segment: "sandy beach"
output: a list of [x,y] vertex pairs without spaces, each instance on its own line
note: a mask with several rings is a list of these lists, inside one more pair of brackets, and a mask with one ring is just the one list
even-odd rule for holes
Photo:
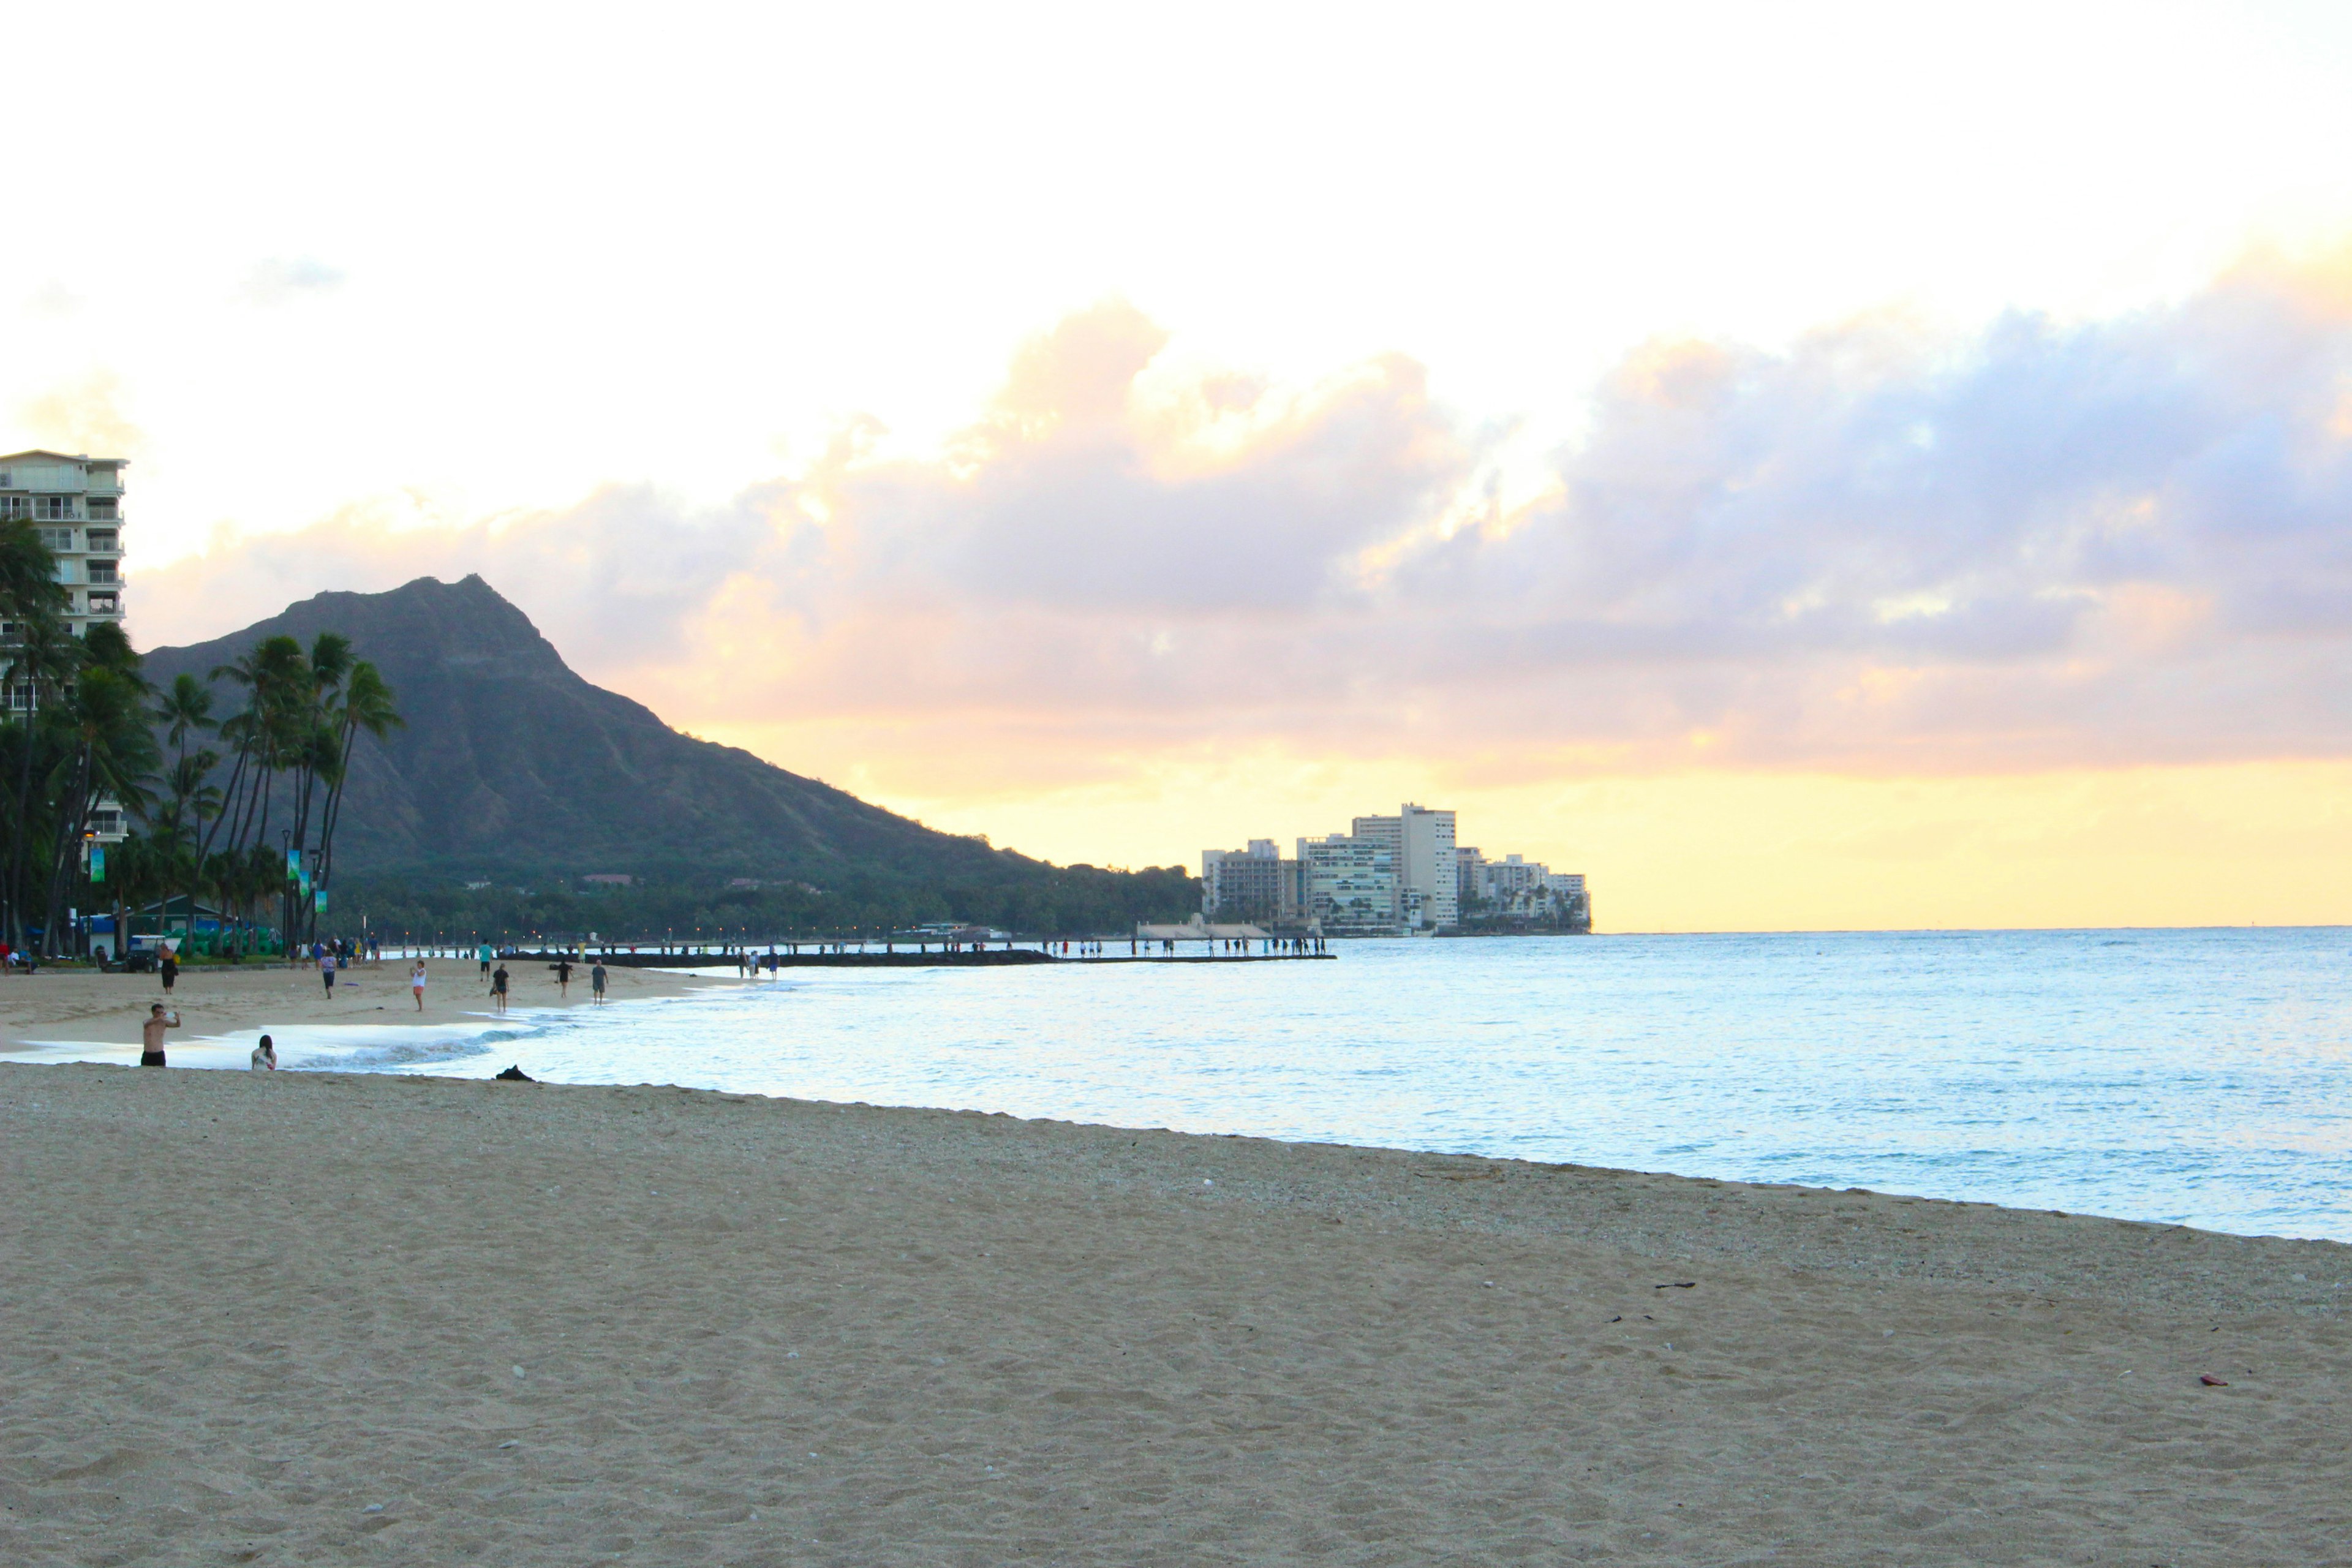
[[[167,995],[158,975],[60,969],[0,975],[0,1058],[34,1041],[78,1041],[121,1045],[125,1061],[136,1063],[141,1027],[152,1004],[162,1000],[179,1012],[184,1024],[168,1037],[173,1044],[206,1036],[302,1025],[441,1024],[488,1016],[490,1002],[476,960],[429,959],[425,1006],[420,1015],[411,995],[407,962],[387,958],[379,965],[363,963],[341,972],[332,998],[327,995],[317,970],[261,963],[184,968]],[[588,1005],[590,998],[584,965],[575,972],[566,997],[543,962],[510,961],[511,1005],[532,1008]],[[657,969],[609,968],[608,996],[612,1002],[682,994],[698,986],[735,983]]]
[[2352,1248],[1868,1194],[648,1088],[582,1088],[317,1073],[268,1075],[1,1063],[0,1559],[29,1563],[2319,1563],[2352,1562]]

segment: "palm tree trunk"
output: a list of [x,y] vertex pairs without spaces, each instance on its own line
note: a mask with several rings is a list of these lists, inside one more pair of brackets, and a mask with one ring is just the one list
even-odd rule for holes
[[87,815],[87,795],[91,759],[89,746],[82,745],[75,772],[75,782],[68,796],[69,809],[61,813],[53,853],[43,940],[43,952],[49,956],[60,956],[57,930],[63,912],[67,869],[74,847],[79,844]]
[[191,866],[188,882],[189,905],[187,932],[187,941],[192,947],[197,894],[213,843],[223,824],[228,820],[245,771],[247,749],[241,744],[226,794],[210,828],[202,836],[196,855]]

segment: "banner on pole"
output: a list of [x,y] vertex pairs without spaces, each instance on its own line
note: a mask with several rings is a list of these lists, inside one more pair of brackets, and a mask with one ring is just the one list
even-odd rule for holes
[[289,847],[287,851],[287,874],[289,880],[296,880],[302,877],[302,852],[299,847]]
[[315,889],[314,902],[315,912],[322,914],[327,912],[329,905],[328,889],[322,886]]
[[89,879],[93,882],[104,882],[106,871],[106,847],[103,844],[94,843],[89,846]]

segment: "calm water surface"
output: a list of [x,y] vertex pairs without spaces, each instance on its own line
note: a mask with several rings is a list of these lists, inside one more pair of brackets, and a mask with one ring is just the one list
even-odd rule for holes
[[[1620,937],[1342,943],[1338,962],[1213,966],[1121,965],[878,972],[810,971],[683,998],[560,1014],[521,1012],[495,1030],[374,1030],[354,1043],[320,1031],[278,1031],[291,1064],[484,1076],[515,1061],[541,1079],[585,1083],[660,1082],[835,1100],[1002,1110],[1020,1116],[1460,1152],[1736,1178],[1875,1189],[2352,1241],[2352,930]],[[539,977],[521,969],[517,992],[526,1002]],[[466,982],[446,963],[436,983]]]

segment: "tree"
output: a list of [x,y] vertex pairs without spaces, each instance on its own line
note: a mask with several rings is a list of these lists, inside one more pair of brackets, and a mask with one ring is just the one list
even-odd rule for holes
[[381,742],[394,728],[405,728],[405,721],[394,706],[395,694],[373,663],[362,660],[352,664],[336,718],[339,733],[332,784],[322,816],[318,877],[323,889],[331,872],[333,837],[339,819],[352,748],[359,734],[363,731]]
[[45,953],[58,954],[69,871],[83,847],[90,811],[100,798],[113,798],[128,810],[143,813],[151,802],[146,784],[154,776],[160,753],[148,721],[149,686],[139,669],[140,659],[119,626],[104,623],[92,626],[84,639],[85,661],[68,693],[45,716],[58,741],[58,759],[48,782],[57,803],[42,947]]
[[59,581],[57,557],[27,517],[0,518],[0,657],[6,668],[0,680],[10,745],[15,751],[15,794],[7,813],[8,839],[0,897],[5,903],[5,935],[12,945],[24,946],[26,889],[37,836],[47,825],[43,803],[34,792],[41,758],[35,721],[45,698],[78,667],[82,649],[61,618],[70,597]]
[[[183,834],[192,840],[209,803],[215,816],[221,796],[219,789],[205,782],[219,760],[216,753],[201,748],[194,755],[203,764],[191,769],[190,738],[220,728],[211,716],[215,701],[210,687],[191,673],[182,672],[160,699],[153,712],[174,752],[164,825],[172,862],[180,862]],[[187,856],[186,888],[189,904],[185,935],[192,945],[194,928],[195,885],[198,874],[194,856]]]

